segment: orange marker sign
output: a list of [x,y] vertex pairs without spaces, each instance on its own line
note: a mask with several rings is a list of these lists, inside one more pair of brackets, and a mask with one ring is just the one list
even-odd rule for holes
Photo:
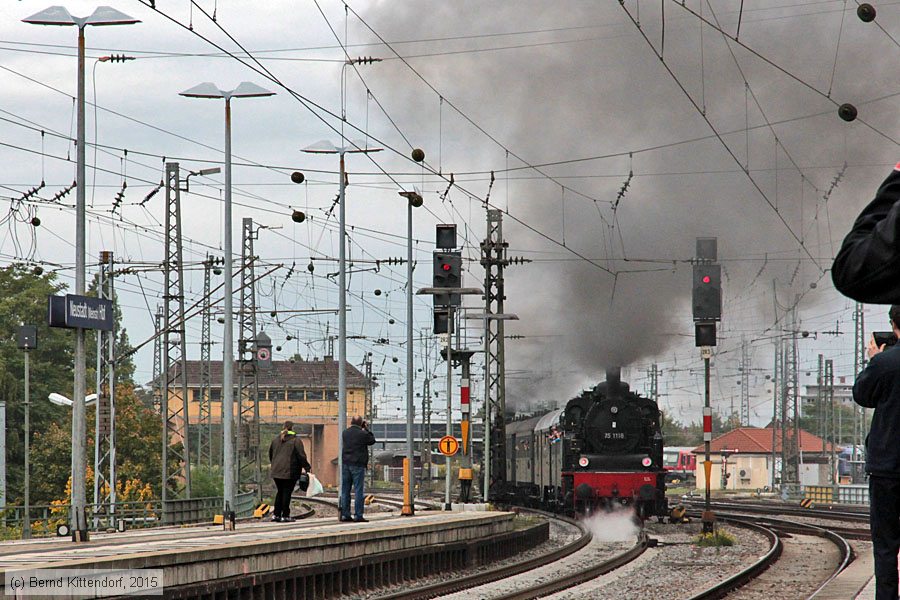
[[453,456],[458,452],[459,446],[458,440],[452,436],[445,436],[440,439],[438,446],[441,453],[446,456]]

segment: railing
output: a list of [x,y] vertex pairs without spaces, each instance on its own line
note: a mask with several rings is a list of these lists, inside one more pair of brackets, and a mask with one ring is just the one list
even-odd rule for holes
[[[128,529],[211,522],[216,514],[221,514],[224,503],[223,497],[197,498],[168,500],[164,503],[159,500],[145,501],[117,502],[114,507],[110,504],[86,505],[87,526],[93,531],[120,530]],[[33,537],[43,537],[56,535],[58,526],[68,524],[70,506],[65,504],[30,506],[28,516]],[[17,539],[21,537],[25,514],[24,506],[7,506],[0,514],[0,539]],[[234,509],[237,517],[251,516],[256,504],[256,492],[250,491],[236,495]]]

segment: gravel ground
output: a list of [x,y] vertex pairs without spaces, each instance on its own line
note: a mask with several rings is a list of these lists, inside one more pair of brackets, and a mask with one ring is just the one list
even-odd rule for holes
[[[580,536],[580,532],[577,527],[564,522],[553,519],[549,521],[550,525],[549,537],[547,541],[527,551],[512,557],[463,571],[458,571],[438,574],[430,577],[419,579],[412,585],[408,584],[401,587],[403,589],[411,589],[457,578],[463,575],[470,575],[524,561],[546,554],[572,542]],[[391,588],[347,597],[360,600],[374,598],[390,592]],[[478,600],[480,596],[467,593],[462,596],[466,600]]]
[[[647,533],[660,542],[658,547],[648,549],[634,561],[623,567],[589,582],[548,597],[559,600],[592,599],[600,600],[604,599],[617,600],[636,598],[657,598],[669,600],[688,597],[740,570],[763,554],[768,550],[768,543],[765,537],[747,530],[731,526],[722,526],[736,538],[736,544],[730,547],[704,548],[694,545],[693,541],[702,528],[700,522],[681,525],[648,524]],[[795,598],[795,596],[779,596],[776,598]],[[775,596],[770,595],[767,600],[774,600]]]
[[831,575],[838,564],[840,557],[837,547],[830,541],[815,536],[793,535],[789,538],[783,538],[784,549],[782,555],[775,564],[755,579],[728,597],[742,600],[762,600],[807,598]]

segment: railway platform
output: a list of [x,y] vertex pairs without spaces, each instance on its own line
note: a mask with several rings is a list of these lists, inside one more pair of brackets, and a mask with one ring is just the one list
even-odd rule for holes
[[336,596],[342,593],[393,585],[442,570],[454,569],[489,561],[493,555],[505,555],[518,546],[542,542],[529,539],[515,523],[515,515],[507,512],[448,512],[424,511],[411,518],[382,513],[370,515],[367,523],[342,523],[331,517],[306,519],[291,523],[256,522],[239,524],[235,531],[224,531],[221,525],[143,530],[98,535],[82,545],[54,538],[0,542],[0,567],[4,591],[16,571],[32,569],[162,569],[165,598],[319,598]]

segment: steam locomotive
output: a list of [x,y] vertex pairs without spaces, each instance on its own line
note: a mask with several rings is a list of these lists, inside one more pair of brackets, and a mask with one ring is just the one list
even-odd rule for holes
[[629,386],[621,381],[619,369],[610,369],[604,382],[568,401],[564,408],[528,419],[507,424],[506,475],[508,495],[511,502],[571,514],[584,514],[620,506],[631,506],[642,521],[654,516],[662,519],[668,512],[659,407],[656,403],[629,390]]

